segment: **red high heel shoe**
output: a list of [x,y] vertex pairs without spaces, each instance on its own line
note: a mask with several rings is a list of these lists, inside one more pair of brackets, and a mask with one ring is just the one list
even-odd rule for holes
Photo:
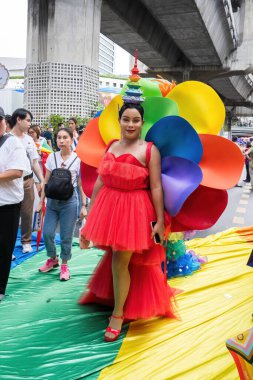
[[[114,329],[109,326],[108,326],[105,333],[110,333],[114,335],[113,337],[104,336],[104,340],[107,342],[112,342],[117,340],[119,335],[120,335],[121,329]],[[120,316],[112,315],[109,319],[110,322],[111,318],[120,319],[122,319],[122,322],[123,324],[124,316]]]

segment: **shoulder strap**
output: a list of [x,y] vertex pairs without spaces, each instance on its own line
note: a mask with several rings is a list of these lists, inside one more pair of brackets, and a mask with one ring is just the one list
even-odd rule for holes
[[54,157],[56,168],[59,168],[57,166],[57,162],[55,152],[54,153]]
[[146,165],[147,167],[149,163],[151,158],[151,150],[153,143],[154,142],[148,142],[146,150]]
[[114,142],[116,141],[120,141],[118,139],[114,139],[110,141],[107,146],[105,152],[106,153]]
[[72,165],[78,157],[77,154],[76,156],[72,162],[70,164],[67,169],[69,170]]
[[0,147],[4,144],[7,139],[13,135],[7,134],[6,134],[4,135],[0,138]]

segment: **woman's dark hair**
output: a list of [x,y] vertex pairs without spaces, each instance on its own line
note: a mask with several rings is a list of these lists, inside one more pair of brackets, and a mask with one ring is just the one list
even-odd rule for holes
[[68,128],[64,127],[65,128],[61,128],[57,130],[55,134],[55,136],[56,140],[59,133],[60,132],[64,131],[69,134],[70,138],[73,139],[73,135],[72,131]]
[[11,115],[7,114],[5,116],[5,120],[10,126],[11,124]]
[[32,126],[28,129],[30,130],[31,129],[36,133],[37,139],[39,138],[41,133],[40,126],[38,125],[30,125]]
[[24,120],[26,117],[28,113],[31,118],[32,121],[33,117],[33,116],[31,112],[23,108],[17,108],[13,113],[11,117],[11,126],[14,127],[17,122],[17,120],[18,116],[21,120]]
[[73,117],[72,117],[68,119],[68,123],[69,121],[73,121],[75,124],[76,126],[78,124],[77,119]]
[[129,103],[124,103],[122,107],[120,108],[119,113],[119,119],[121,119],[122,115],[126,109],[136,109],[139,113],[141,115],[142,121],[144,118],[144,111],[143,107],[139,104]]

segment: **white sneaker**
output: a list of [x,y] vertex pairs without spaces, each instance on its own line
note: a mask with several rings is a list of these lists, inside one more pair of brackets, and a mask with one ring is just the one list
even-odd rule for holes
[[28,253],[33,252],[33,248],[32,248],[31,244],[24,244],[22,245],[23,247],[23,252],[24,254]]

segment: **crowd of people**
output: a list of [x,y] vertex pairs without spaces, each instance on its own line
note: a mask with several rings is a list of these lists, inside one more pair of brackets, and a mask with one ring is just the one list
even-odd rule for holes
[[[0,106],[0,234],[0,302],[4,298],[12,260],[16,260],[13,254],[19,225],[21,230],[21,239],[23,255],[34,251],[31,243],[34,212],[35,191],[40,198],[40,201],[36,212],[40,212],[45,196],[45,189],[56,168],[64,169],[69,175],[72,188],[72,192],[68,199],[47,199],[46,211],[43,235],[48,257],[46,264],[38,270],[42,272],[46,272],[51,269],[50,263],[58,263],[54,241],[56,230],[58,223],[61,240],[61,255],[62,263],[60,273],[60,280],[67,281],[70,277],[69,269],[67,263],[71,256],[72,240],[76,221],[86,215],[86,197],[82,190],[80,175],[80,161],[75,152],[75,148],[80,134],[76,119],[71,117],[68,121],[68,125],[59,124],[54,134],[51,126],[42,132],[40,126],[32,123],[33,116],[30,111],[22,108],[15,110],[12,115],[5,115],[4,110]],[[55,151],[48,156],[45,163],[42,159],[42,148],[45,142]]]

